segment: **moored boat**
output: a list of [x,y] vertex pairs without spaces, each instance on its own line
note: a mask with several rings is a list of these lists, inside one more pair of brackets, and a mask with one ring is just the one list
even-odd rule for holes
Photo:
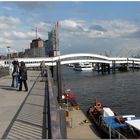
[[78,63],[74,64],[74,65],[73,69],[77,71],[92,71],[93,69],[92,63],[84,62],[86,63]]
[[79,104],[77,102],[75,98],[74,92],[73,91],[69,89],[65,90],[65,86],[64,88],[64,92],[62,96],[62,99],[64,103],[66,106],[67,107],[74,107],[79,108]]
[[135,115],[120,115],[117,113],[113,111],[108,107],[104,107],[100,102],[96,100],[95,103],[95,105],[88,108],[87,113],[87,115],[92,122],[97,126],[105,133],[111,138],[120,139],[139,139],[140,137],[140,117],[136,117]]

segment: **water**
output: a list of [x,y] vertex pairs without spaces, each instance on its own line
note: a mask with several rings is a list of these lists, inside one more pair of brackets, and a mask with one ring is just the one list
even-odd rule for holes
[[73,90],[77,101],[80,105],[83,110],[86,111],[88,107],[92,105],[94,103],[94,99],[96,98],[101,101],[103,105],[108,106],[115,111],[121,114],[134,114],[140,117],[140,71],[112,74],[108,75],[108,74],[102,76],[101,74],[99,75],[95,72],[82,72],[74,71],[73,68],[68,67],[63,65],[62,70],[62,78],[63,82],[62,83],[66,85],[66,88],[69,88]]

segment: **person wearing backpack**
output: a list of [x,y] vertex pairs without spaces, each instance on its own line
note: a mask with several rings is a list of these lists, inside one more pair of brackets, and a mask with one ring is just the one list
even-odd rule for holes
[[28,91],[27,78],[27,69],[25,65],[25,62],[21,61],[19,71],[20,82],[19,91],[23,90],[22,89],[22,82],[24,84],[25,90],[26,91]]

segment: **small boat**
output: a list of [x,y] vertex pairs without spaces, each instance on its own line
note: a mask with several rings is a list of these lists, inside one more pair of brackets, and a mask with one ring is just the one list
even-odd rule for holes
[[74,92],[71,90],[69,89],[65,90],[64,88],[64,92],[62,96],[63,102],[64,102],[66,106],[75,107],[79,107],[79,106],[75,98]]
[[77,71],[92,71],[93,69],[92,63],[86,62],[82,63],[78,63],[74,64],[74,65],[73,69]]
[[129,71],[129,67],[125,65],[120,66],[118,69],[120,72],[125,72]]
[[95,105],[88,108],[87,113],[88,118],[90,119],[92,123],[93,123],[103,132],[109,136],[109,138],[122,139],[140,139],[140,117],[136,117],[135,115],[120,115],[117,113],[113,111],[108,107],[106,107],[102,106],[101,102],[96,100],[95,103]]
[[74,67],[74,64],[67,64],[67,66],[72,67]]

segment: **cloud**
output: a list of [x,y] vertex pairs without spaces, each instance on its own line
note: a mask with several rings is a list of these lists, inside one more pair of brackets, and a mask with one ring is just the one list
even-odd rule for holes
[[70,31],[74,32],[73,31],[77,32],[78,30],[78,32],[83,30],[83,24],[82,26],[83,21],[81,20],[62,20],[64,21],[60,21],[60,28],[63,30]]
[[18,39],[23,40],[21,39],[25,40],[30,39],[34,37],[34,33],[32,32],[25,32],[13,31],[12,34],[13,35],[13,39],[17,40]]
[[[112,55],[115,56],[123,47],[124,51],[121,54],[121,56],[126,56],[131,54],[132,53],[126,54],[125,50],[131,50],[133,45],[138,52],[139,48],[139,44],[140,42],[138,37],[140,37],[140,30],[137,24],[130,22],[126,20],[95,20],[92,22],[85,21],[81,20],[69,19],[70,20],[65,20],[60,22],[60,29],[62,29],[60,33],[60,47],[62,51],[62,52],[66,53],[66,52],[70,53],[79,52],[91,52],[100,54],[100,53],[104,54],[105,50],[107,52],[111,52],[112,50]],[[81,28],[79,31],[79,27]],[[70,44],[72,45],[67,45]]]
[[93,25],[88,28],[91,30],[100,31],[104,32],[108,31],[106,29],[99,25]]
[[[2,54],[7,53],[7,52],[6,46],[9,46],[16,50],[21,51],[21,48],[19,47],[26,46],[28,43],[28,49],[30,44],[29,41],[30,39],[30,41],[35,38],[35,33],[31,31],[26,31],[28,30],[24,29],[21,23],[21,20],[18,18],[10,16],[0,16],[0,43],[1,49],[0,53]],[[3,52],[2,50],[3,48]]]
[[108,37],[110,38],[126,36],[131,33],[136,32],[138,29],[138,27],[133,23],[123,20],[100,20],[101,21],[97,21],[98,25],[104,26],[107,31],[107,32],[104,33],[103,37]]
[[18,24],[19,25],[20,24],[20,20],[17,18],[10,16],[0,16],[0,28],[1,30],[8,29],[16,28]]
[[[12,31],[11,34],[12,34],[11,38],[8,39],[16,40],[14,41],[19,40],[19,41],[24,40],[25,41],[30,40],[30,42],[36,37],[36,33],[32,31],[27,31],[23,32],[19,31]],[[39,37],[43,39],[44,39],[44,35],[38,32],[37,34],[38,36]]]
[[128,34],[128,36],[126,37],[131,38],[136,38],[140,39],[140,29],[135,32]]
[[136,33],[139,29],[134,23],[131,23],[127,21],[123,20],[100,20],[89,23],[89,22],[81,20],[74,20],[70,19],[68,20],[64,20],[60,22],[61,26],[60,24],[62,30],[69,32],[69,35],[82,35],[86,37],[93,38],[115,38],[128,37],[129,33],[130,34]]
[[0,42],[1,44],[5,43],[8,44],[12,43],[12,41],[8,39],[1,37],[0,38]]
[[51,30],[52,29],[54,25],[49,24],[51,23],[43,22],[38,22],[40,23],[33,25],[36,27],[37,27],[39,32],[47,32]]
[[11,35],[11,33],[7,31],[4,31],[3,34],[4,39],[5,38],[9,38]]

